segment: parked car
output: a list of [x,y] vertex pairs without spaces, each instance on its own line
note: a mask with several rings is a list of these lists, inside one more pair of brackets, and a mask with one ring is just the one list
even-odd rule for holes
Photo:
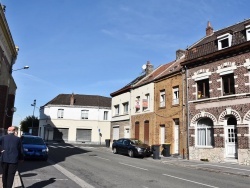
[[21,138],[22,143],[22,147],[24,158],[25,159],[41,159],[46,161],[48,158],[48,154],[49,150],[48,147],[41,137],[37,136],[27,135],[22,135]]
[[128,155],[131,157],[147,157],[151,156],[152,152],[150,146],[137,139],[120,138],[122,139],[114,140],[114,141],[112,145],[112,149],[114,154],[118,154],[116,153]]

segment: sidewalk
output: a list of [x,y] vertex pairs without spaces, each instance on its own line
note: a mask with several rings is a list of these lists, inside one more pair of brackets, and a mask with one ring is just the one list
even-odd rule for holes
[[[19,172],[16,172],[13,184],[13,187],[11,188],[23,188],[22,182],[20,176],[19,177]],[[0,166],[0,188],[2,188],[2,169]]]
[[219,173],[234,175],[247,177],[248,179],[250,176],[250,166],[242,165],[237,164],[239,163],[226,162],[222,162],[218,163],[214,162],[209,162],[193,160],[188,160],[180,158],[172,157],[165,157],[161,155],[160,158],[161,159],[153,159],[153,157],[147,158],[147,160],[149,160],[162,163],[168,165],[182,166],[183,167],[190,168],[207,171]]

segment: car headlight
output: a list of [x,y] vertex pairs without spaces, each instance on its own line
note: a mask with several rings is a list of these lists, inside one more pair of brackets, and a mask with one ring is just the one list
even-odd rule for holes
[[28,149],[27,148],[23,148],[24,151],[27,152],[28,152]]
[[139,152],[143,151],[142,148],[136,147],[137,151]]
[[43,149],[42,152],[48,152],[50,150],[47,148],[45,149]]

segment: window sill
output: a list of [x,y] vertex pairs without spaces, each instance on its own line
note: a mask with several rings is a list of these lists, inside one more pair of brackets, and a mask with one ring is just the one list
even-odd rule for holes
[[200,149],[213,149],[215,147],[211,146],[195,146],[195,148]]

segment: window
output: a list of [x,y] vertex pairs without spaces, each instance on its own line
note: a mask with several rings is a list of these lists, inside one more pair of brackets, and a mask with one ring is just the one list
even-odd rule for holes
[[234,78],[234,74],[230,74],[222,76],[223,90],[223,95],[226,95],[235,94],[235,89]]
[[128,102],[124,103],[123,104],[123,112],[124,114],[128,114]]
[[160,93],[160,107],[165,107],[165,90],[161,90]]
[[222,50],[222,49],[230,47],[232,42],[232,35],[228,33],[226,34],[225,34],[221,36],[217,37],[218,41],[218,50]]
[[246,35],[247,41],[250,41],[250,25],[247,25],[246,28]]
[[136,112],[140,111],[140,96],[138,96],[137,98],[136,96],[135,106],[135,110]]
[[199,99],[203,98],[207,98],[211,97],[209,95],[209,79],[205,79],[203,80],[197,81],[197,98]]
[[88,119],[88,115],[89,111],[87,110],[82,110],[81,113],[81,119]]
[[179,104],[179,87],[174,87],[173,90],[173,100],[172,104],[174,105]]
[[150,95],[148,94],[146,94],[144,99],[143,100],[143,109],[144,111],[148,109],[149,109]]
[[214,145],[214,141],[213,124],[212,120],[208,118],[204,118],[200,120],[199,119],[197,126],[197,146],[212,146]]
[[104,115],[103,119],[106,120],[108,120],[108,111],[104,111]]
[[116,105],[114,106],[115,110],[115,115],[119,115],[119,105]]
[[64,109],[58,109],[58,113],[57,114],[58,118],[63,118],[64,113]]

